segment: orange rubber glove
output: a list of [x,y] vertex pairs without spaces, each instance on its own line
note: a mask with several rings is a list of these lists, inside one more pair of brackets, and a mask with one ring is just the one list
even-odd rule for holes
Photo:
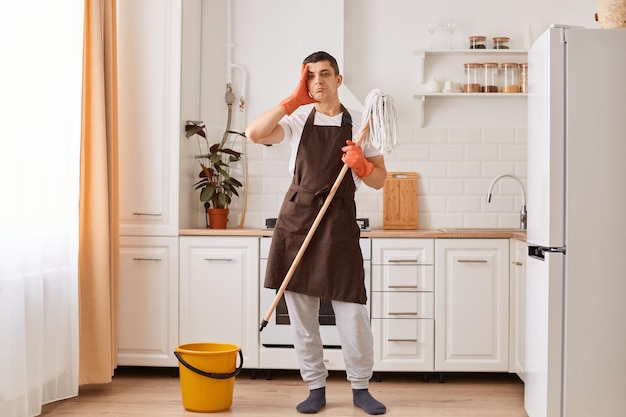
[[347,165],[361,178],[366,177],[372,173],[374,169],[374,165],[365,159],[362,149],[350,140],[346,140],[347,146],[342,147],[342,151],[346,153],[342,156],[342,161]]
[[304,64],[303,63],[302,67],[300,80],[298,85],[291,96],[288,97],[280,102],[280,106],[283,108],[287,115],[289,115],[295,111],[299,106],[317,102],[309,94],[307,85],[308,69],[308,65]]

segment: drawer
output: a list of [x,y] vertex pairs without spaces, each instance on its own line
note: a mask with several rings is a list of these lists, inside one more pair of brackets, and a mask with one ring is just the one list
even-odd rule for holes
[[434,262],[434,239],[376,238],[372,240],[372,264],[413,264],[432,265]]
[[372,292],[371,309],[373,319],[381,318],[396,319],[430,319],[434,318],[434,292]]
[[404,264],[390,264],[388,265],[372,265],[372,291],[434,291],[434,265]]
[[403,372],[434,371],[434,319],[407,319],[403,320],[373,319],[372,326],[374,333],[380,336],[374,340],[374,371],[396,371]]
[[433,320],[426,320],[413,319],[409,320],[381,320],[382,332],[383,336],[381,342],[389,345],[391,351],[396,353],[413,354],[417,354],[416,347],[426,342],[432,345],[434,334]]

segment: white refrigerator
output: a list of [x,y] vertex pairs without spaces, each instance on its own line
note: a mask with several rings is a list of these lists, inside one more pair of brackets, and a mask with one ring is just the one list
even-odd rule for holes
[[589,29],[553,26],[535,41],[529,53],[528,136],[528,231],[525,382],[525,407],[529,417],[626,417],[626,29]]

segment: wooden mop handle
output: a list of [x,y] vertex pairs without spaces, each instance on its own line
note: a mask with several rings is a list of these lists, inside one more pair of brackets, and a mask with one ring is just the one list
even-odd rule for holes
[[[277,291],[277,293],[266,314],[260,325],[259,332],[265,328],[291,279],[299,263],[315,232],[326,212],[344,177],[349,167],[344,163],[340,172],[323,204],[306,236],[289,269],[281,285]],[[365,125],[357,140],[356,145],[360,145],[369,130],[369,120]]]

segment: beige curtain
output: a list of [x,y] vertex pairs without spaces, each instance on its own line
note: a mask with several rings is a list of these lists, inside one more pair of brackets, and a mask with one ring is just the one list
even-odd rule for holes
[[84,44],[82,127],[80,188],[79,271],[79,325],[80,355],[79,384],[105,383],[110,382],[116,365],[118,251],[119,245],[117,99],[116,56],[116,0],[85,0],[85,21]]

